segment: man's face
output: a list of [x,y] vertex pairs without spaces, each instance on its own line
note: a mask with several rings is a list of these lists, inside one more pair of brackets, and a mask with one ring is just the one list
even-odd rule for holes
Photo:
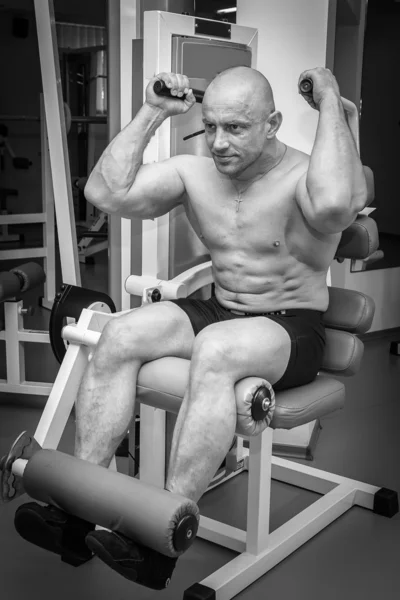
[[203,120],[205,128],[205,137],[218,171],[231,177],[238,176],[256,161],[261,155],[265,148],[267,128],[266,120],[261,117],[256,109],[241,99],[233,99],[225,103],[221,101],[217,94],[210,94],[203,106]]

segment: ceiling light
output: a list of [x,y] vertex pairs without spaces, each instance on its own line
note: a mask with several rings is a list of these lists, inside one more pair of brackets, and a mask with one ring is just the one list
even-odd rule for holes
[[225,14],[232,13],[237,11],[237,8],[235,7],[230,7],[228,8],[220,9],[216,11],[219,14]]

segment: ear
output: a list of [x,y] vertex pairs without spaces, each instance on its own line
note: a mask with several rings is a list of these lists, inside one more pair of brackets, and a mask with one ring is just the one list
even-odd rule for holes
[[279,111],[274,111],[268,116],[267,123],[268,129],[267,138],[270,139],[274,137],[277,133],[281,126],[283,119],[282,113]]

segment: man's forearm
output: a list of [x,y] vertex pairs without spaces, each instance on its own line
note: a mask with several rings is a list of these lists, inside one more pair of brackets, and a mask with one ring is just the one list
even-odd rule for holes
[[366,199],[366,183],[364,173],[354,139],[346,121],[344,108],[340,99],[334,94],[329,94],[321,103],[316,137],[311,156],[306,182],[309,195],[315,209],[322,211],[341,207],[356,211],[361,210]]
[[103,197],[109,201],[121,199],[122,200],[134,183],[136,175],[142,163],[144,151],[151,138],[166,117],[163,111],[156,107],[151,106],[145,103],[134,118],[112,141],[105,150],[93,170],[85,188],[85,196],[95,204],[101,202]]

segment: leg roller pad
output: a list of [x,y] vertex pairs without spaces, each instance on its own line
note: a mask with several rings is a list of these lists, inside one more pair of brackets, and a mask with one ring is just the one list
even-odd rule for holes
[[399,512],[399,504],[398,495],[395,491],[385,488],[381,488],[375,495],[374,499],[374,503],[373,512],[380,515],[391,518]]
[[212,589],[199,583],[196,583],[193,585],[184,592],[183,600],[216,600],[216,592]]

